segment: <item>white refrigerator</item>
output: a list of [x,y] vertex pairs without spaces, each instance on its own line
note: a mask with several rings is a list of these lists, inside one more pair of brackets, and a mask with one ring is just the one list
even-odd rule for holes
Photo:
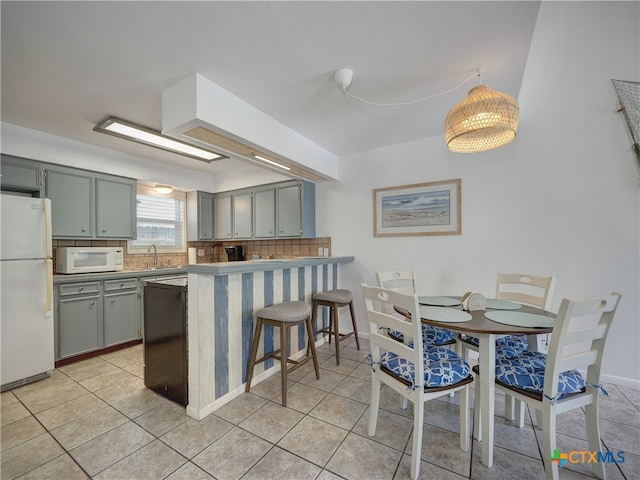
[[2,194],[0,198],[0,312],[1,364],[0,389],[4,391],[17,386],[48,377],[54,368],[54,339],[52,259],[50,209],[50,199],[35,198]]

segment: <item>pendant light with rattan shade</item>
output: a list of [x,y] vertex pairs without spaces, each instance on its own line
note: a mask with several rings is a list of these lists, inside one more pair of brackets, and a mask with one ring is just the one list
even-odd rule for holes
[[517,100],[511,96],[494,90],[486,85],[479,85],[470,90],[467,98],[455,105],[448,114],[445,121],[445,138],[450,151],[464,153],[479,152],[497,148],[509,143],[515,138],[518,125],[519,106]]

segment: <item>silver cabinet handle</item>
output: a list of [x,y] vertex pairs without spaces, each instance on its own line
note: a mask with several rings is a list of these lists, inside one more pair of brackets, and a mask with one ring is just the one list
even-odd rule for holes
[[123,287],[124,286],[124,282],[121,282],[120,286]]
[[103,228],[102,233],[106,233],[107,231],[108,230],[104,229]]
[[90,306],[94,306],[95,305],[95,301],[92,301],[90,304]]
[[86,227],[82,227],[82,232],[86,232],[87,230],[87,228]]
[[79,286],[79,291],[81,291],[85,288],[82,286],[80,288]]

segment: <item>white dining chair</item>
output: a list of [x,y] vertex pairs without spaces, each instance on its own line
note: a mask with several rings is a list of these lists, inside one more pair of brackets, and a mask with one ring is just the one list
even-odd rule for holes
[[[414,271],[389,271],[387,272],[376,272],[376,278],[378,286],[384,288],[393,290],[401,293],[414,294],[418,293],[415,275]],[[431,345],[442,346],[456,344],[456,336],[454,332],[448,329],[426,325],[423,325],[423,337],[427,346]],[[393,306],[389,306],[387,313],[394,313]],[[396,340],[403,341],[400,335],[395,335]],[[394,332],[392,330],[389,335],[394,336]]]
[[[621,297],[619,293],[579,301],[563,300],[552,332],[548,354],[527,351],[520,358],[496,360],[496,388],[541,412],[540,427],[543,433],[543,449],[542,454],[547,479],[558,480],[558,460],[552,460],[556,446],[556,416],[564,412],[585,406],[587,434],[590,452],[601,452],[598,416],[599,393],[602,388],[600,384],[600,374],[603,352],[610,327]],[[600,462],[591,462],[594,472],[598,478],[605,479],[604,463]],[[479,415],[479,381],[476,386],[475,415]]]
[[[413,404],[413,414],[414,420],[411,465],[411,479],[417,479],[419,475],[424,421],[424,403],[432,399],[446,395],[450,392],[460,391],[460,448],[464,451],[470,450],[470,433],[469,386],[473,380],[469,365],[452,350],[441,347],[432,347],[426,350],[421,340],[422,327],[417,294],[407,294],[388,289],[362,284],[362,290],[369,321],[372,374],[371,372],[371,402],[369,414],[368,435],[373,437],[376,432],[381,384],[387,385]],[[383,333],[380,328],[396,330],[415,341],[408,343],[398,342]],[[396,305],[412,313],[410,319],[402,319],[386,312],[385,307]]]
[[[376,272],[377,286],[408,294],[418,294],[417,283],[414,271],[389,271],[385,272]],[[422,325],[425,346],[445,346],[456,345],[456,353],[460,354],[460,343],[456,341],[456,333],[448,329],[426,325]],[[387,332],[390,337],[399,341],[404,341],[403,336],[396,331],[392,330]],[[387,313],[396,315],[393,305],[385,306]],[[406,398],[403,398],[402,409],[406,409],[408,405]],[[454,392],[450,392],[450,397],[454,396]]]
[[[546,311],[550,310],[557,277],[550,276],[548,277],[536,275],[517,273],[497,273],[496,298],[502,300],[510,301],[540,308]],[[517,426],[524,428],[524,404],[515,401],[513,397],[506,395],[505,400],[505,419],[516,421]],[[468,362],[470,350],[478,352],[478,338],[460,335],[459,337],[461,354]],[[526,343],[526,339],[521,336],[509,336],[498,340],[498,343],[510,340],[520,343]],[[534,349],[539,350],[539,338]]]

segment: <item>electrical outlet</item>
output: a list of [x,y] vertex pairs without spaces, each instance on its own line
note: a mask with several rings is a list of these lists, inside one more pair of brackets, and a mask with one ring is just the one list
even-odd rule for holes
[[323,249],[322,247],[318,247],[318,256],[322,256],[323,254]]

